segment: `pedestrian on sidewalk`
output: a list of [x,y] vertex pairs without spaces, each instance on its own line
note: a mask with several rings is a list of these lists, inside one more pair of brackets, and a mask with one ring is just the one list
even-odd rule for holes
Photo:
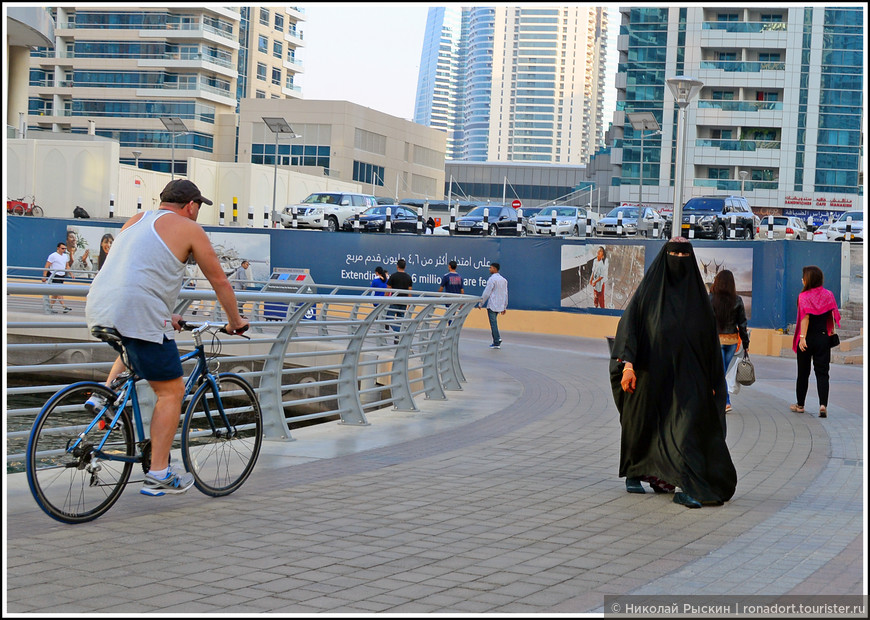
[[[407,291],[412,289],[413,281],[412,276],[405,272],[406,266],[406,262],[404,258],[399,258],[396,263],[396,272],[389,276],[387,283],[387,288]],[[391,304],[387,312],[387,317],[394,317],[397,319],[403,319],[408,307],[403,304]],[[392,325],[393,331],[398,332],[401,330],[401,323],[396,323]],[[393,293],[398,296],[407,296],[407,293]],[[394,344],[398,344],[398,335],[394,340]]]
[[684,237],[675,237],[665,244],[645,274],[619,322],[611,353],[610,372],[612,389],[622,428],[619,475],[626,478],[626,490],[631,493],[645,493],[641,480],[649,482],[657,493],[675,492],[673,502],[692,508],[699,508],[704,504],[720,505],[732,497],[736,487],[736,472],[726,442],[725,404],[727,391],[722,357],[713,310],[690,243]]
[[811,366],[815,372],[819,402],[819,418],[826,418],[829,390],[829,372],[832,346],[831,337],[835,335],[834,323],[840,326],[840,315],[834,295],[831,291],[823,287],[824,275],[821,269],[814,265],[803,267],[803,291],[799,294],[796,327],[792,348],[797,355],[796,403],[790,406],[790,410],[797,413],[803,413],[808,388]]
[[478,308],[487,308],[492,337],[490,348],[499,349],[502,342],[498,326],[498,314],[505,315],[508,304],[508,282],[500,273],[500,263],[492,262],[489,267],[490,275],[483,293],[481,302],[477,303]]
[[[74,274],[68,271],[68,266],[71,260],[70,256],[67,252],[67,243],[63,242],[59,242],[56,247],[56,251],[48,255],[44,270],[42,281],[51,284],[63,284],[67,277],[75,278]],[[59,295],[53,295],[48,298],[48,302],[44,309],[46,314],[57,313],[52,307],[56,300],[62,309],[58,312],[68,313],[72,309],[65,305],[63,296]]]
[[[726,269],[721,271],[716,275],[711,287],[710,299],[716,321],[719,340],[724,368],[726,372],[740,342],[744,351],[748,353],[749,339],[744,302],[741,297],[737,295],[735,282],[732,271]],[[726,388],[726,401],[725,412],[730,413],[732,409],[730,395]]]

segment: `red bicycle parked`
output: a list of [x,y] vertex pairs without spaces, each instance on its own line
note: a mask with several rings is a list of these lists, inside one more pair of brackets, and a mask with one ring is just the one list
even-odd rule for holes
[[7,214],[43,217],[44,213],[43,209],[39,206],[35,204],[35,196],[31,196],[29,203],[26,198],[14,199],[16,200],[7,199]]

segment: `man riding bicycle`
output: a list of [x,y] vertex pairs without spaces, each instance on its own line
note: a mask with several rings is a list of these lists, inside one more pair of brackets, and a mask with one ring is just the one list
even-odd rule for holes
[[[205,232],[196,222],[202,204],[213,205],[212,201],[202,196],[196,185],[189,180],[177,179],[167,184],[160,195],[161,204],[157,210],[138,214],[126,222],[116,238],[103,266],[92,282],[86,303],[86,316],[89,329],[97,326],[112,327],[120,333],[132,367],[138,376],[148,381],[157,398],[150,426],[151,448],[151,466],[140,493],[153,496],[185,492],[195,482],[191,473],[177,474],[169,468],[169,453],[179,423],[184,392],[183,373],[173,330],[180,330],[181,315],[172,314],[184,278],[186,262],[192,257],[210,283],[228,318],[227,331],[232,334],[247,330],[248,321],[240,315],[232,286],[224,272]],[[119,357],[111,369],[107,385],[125,369]]]

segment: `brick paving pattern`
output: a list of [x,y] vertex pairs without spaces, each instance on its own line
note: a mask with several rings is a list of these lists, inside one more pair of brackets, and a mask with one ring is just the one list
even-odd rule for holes
[[[736,411],[728,416],[728,441],[738,473],[737,495],[724,506],[688,510],[665,496],[627,494],[617,472],[620,428],[607,377],[607,347],[605,341],[507,333],[502,350],[490,351],[483,331],[468,329],[460,348],[467,383],[445,401],[417,400],[420,412],[381,411],[370,416],[371,426],[322,425],[294,431],[295,442],[267,442],[255,473],[236,494],[213,500],[193,490],[180,497],[148,498],[130,488],[107,515],[87,525],[59,525],[39,511],[20,474],[7,476],[6,592],[4,613],[333,613],[337,614],[406,613],[600,613],[606,594],[863,594],[865,571],[863,524],[864,385],[862,367],[834,365],[829,419],[793,414],[786,408],[793,400],[794,360],[753,356],[759,381],[731,398]],[[811,411],[815,386],[812,379],[806,411]]]

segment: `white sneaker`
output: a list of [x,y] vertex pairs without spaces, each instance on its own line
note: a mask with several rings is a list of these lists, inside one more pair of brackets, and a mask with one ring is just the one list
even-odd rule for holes
[[186,492],[194,483],[194,478],[192,474],[187,472],[179,475],[174,472],[170,469],[165,478],[161,479],[157,479],[148,472],[145,476],[143,486],[139,493],[152,496],[161,496],[167,494],[181,494]]

